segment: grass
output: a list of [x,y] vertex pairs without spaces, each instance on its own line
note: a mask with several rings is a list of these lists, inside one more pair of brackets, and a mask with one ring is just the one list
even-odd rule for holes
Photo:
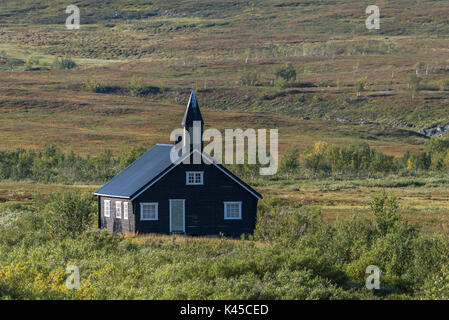
[[[396,194],[401,207],[401,214],[405,220],[413,224],[421,225],[425,232],[436,232],[449,233],[449,201],[447,197],[446,178],[433,184],[434,179],[414,178],[413,182],[421,185],[416,186],[412,185],[395,187],[389,186],[384,179],[370,179],[337,181],[330,179],[287,181],[281,183],[274,181],[266,182],[262,185],[255,185],[256,189],[266,197],[273,197],[285,199],[291,203],[317,207],[322,210],[324,218],[329,221],[335,221],[338,217],[347,218],[353,215],[370,217],[369,204],[373,196],[383,190]],[[62,185],[19,182],[1,182],[0,187],[0,208],[13,208],[19,204],[31,205],[35,197],[47,196],[54,192],[58,192],[76,189],[93,193],[100,186],[86,185]],[[397,183],[404,179],[392,177],[392,182]]]

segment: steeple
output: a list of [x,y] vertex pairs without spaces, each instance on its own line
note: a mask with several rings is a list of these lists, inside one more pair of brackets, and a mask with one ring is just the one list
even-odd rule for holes
[[[184,131],[183,141],[184,147],[188,147],[186,145],[187,141],[189,141],[189,150],[199,149],[199,151],[202,151],[203,147],[202,137],[203,131],[204,122],[199,108],[196,96],[193,90],[192,90],[183,119],[181,123],[183,127]],[[194,141],[195,137],[199,140]]]
[[187,106],[181,125],[184,127],[190,127],[193,125],[193,121],[200,121],[202,126],[203,124],[204,126],[204,122],[200,111],[195,93],[192,90]]

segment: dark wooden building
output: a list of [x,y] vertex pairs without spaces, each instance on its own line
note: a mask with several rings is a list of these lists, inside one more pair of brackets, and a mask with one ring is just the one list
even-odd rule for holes
[[[112,232],[131,233],[183,233],[191,235],[215,235],[221,233],[228,235],[251,234],[255,227],[257,215],[257,203],[262,196],[224,167],[205,155],[209,163],[185,164],[181,161],[172,162],[170,154],[174,145],[157,144],[111,180],[94,193],[98,198],[98,226]],[[202,136],[203,121],[194,92],[192,92],[182,123],[184,134],[191,134],[194,121],[200,121]],[[193,151],[187,156],[191,157],[196,153],[203,157],[202,146]]]

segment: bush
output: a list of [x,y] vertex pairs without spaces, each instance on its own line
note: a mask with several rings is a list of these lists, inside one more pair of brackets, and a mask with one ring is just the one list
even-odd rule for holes
[[[35,205],[40,212],[23,213],[5,225],[0,225],[0,298],[5,299],[307,299],[350,299],[397,298],[448,299],[449,242],[447,236],[428,235],[401,221],[387,235],[382,235],[370,219],[358,217],[340,219],[335,223],[324,220],[318,211],[278,198],[266,198],[259,202],[259,215],[272,220],[262,220],[257,229],[272,242],[265,242],[196,238],[137,237],[132,239],[102,230],[89,230],[89,220],[76,215],[69,219],[82,223],[72,227],[67,220],[70,212],[87,212],[96,206],[88,194],[70,193],[54,194]],[[365,289],[366,267],[375,264],[381,269],[381,290],[373,294]],[[65,286],[65,269],[68,264],[79,266],[81,275],[81,289],[70,291]]]
[[161,90],[159,87],[151,86],[146,85],[141,78],[134,78],[132,82],[128,85],[128,90],[131,96],[146,96],[150,94],[157,94],[161,92]]
[[246,71],[241,75],[240,80],[241,84],[245,86],[255,86],[259,84],[260,82],[260,75],[256,72],[248,72]]
[[94,223],[96,215],[96,203],[90,194],[84,194],[76,190],[77,191],[72,191],[52,194],[48,201],[43,207],[44,221],[44,229],[53,237],[61,238],[68,237],[74,238],[89,228],[94,226]]
[[439,84],[441,92],[442,91],[444,91],[449,89],[449,79],[442,79],[444,80],[440,80]]
[[53,145],[48,145],[40,150],[27,150],[21,149],[0,151],[0,179],[25,180],[37,181],[47,183],[61,182],[63,183],[86,182],[104,183],[118,173],[121,159],[112,155],[111,151],[107,150],[93,156],[88,156],[82,157],[71,152],[64,153]]
[[292,64],[288,63],[288,64],[278,68],[275,73],[276,78],[280,78],[284,80],[285,81],[289,82],[296,79],[296,71]]
[[119,86],[107,84],[98,83],[94,83],[89,80],[86,80],[83,86],[86,91],[96,93],[104,93],[102,94],[115,93],[121,91],[121,87]]
[[389,232],[393,230],[398,222],[400,217],[397,211],[399,209],[399,205],[395,196],[393,195],[388,196],[388,194],[384,191],[372,199],[370,206],[371,212],[374,214],[376,222],[381,234],[385,235]]
[[22,60],[13,58],[8,58],[6,64],[7,68],[10,70],[14,70],[16,67],[24,65],[26,63]]
[[60,70],[67,70],[72,69],[76,67],[76,63],[70,58],[66,58],[56,57],[53,62],[52,65],[53,69]]
[[322,219],[320,210],[310,208],[303,208],[297,205],[292,206],[274,198],[268,198],[262,200],[259,206],[257,224],[254,234],[256,239],[267,241],[272,243],[277,242],[285,244],[291,244],[296,242],[308,232],[313,231]]
[[285,174],[288,180],[289,176],[290,175],[296,173],[299,169],[299,149],[295,146],[291,147],[285,151],[282,157],[279,169]]
[[449,300],[449,265],[444,265],[438,273],[434,274],[426,281],[424,285],[422,294],[425,299],[438,300]]
[[423,80],[414,73],[407,77],[407,81],[408,89],[411,95],[412,101],[414,98],[416,94],[417,96],[417,94],[421,88],[421,82]]
[[361,95],[361,92],[365,91],[368,84],[368,79],[367,77],[363,77],[363,78],[358,79],[355,83],[354,87],[358,97],[359,96]]
[[142,147],[135,147],[127,150],[124,154],[120,156],[119,170],[121,171],[127,167],[144,153],[147,151],[146,148]]

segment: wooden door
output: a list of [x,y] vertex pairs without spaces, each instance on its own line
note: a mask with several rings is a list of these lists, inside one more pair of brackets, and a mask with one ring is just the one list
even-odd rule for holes
[[183,199],[170,199],[170,232],[180,233],[184,233],[185,231],[185,200]]

